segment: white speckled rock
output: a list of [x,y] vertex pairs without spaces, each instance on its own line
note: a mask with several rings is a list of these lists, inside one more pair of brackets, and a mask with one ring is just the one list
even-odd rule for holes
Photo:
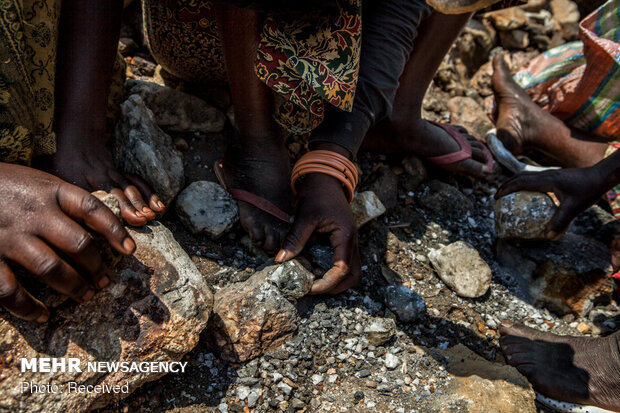
[[488,265],[480,256],[477,250],[470,245],[462,241],[458,241],[438,250],[432,250],[428,256],[439,276],[448,286],[460,296],[470,298],[475,298],[484,295],[490,286],[492,275],[491,269]]
[[191,184],[179,194],[176,204],[176,210],[182,223],[186,226],[194,233],[204,233],[215,239],[219,237],[233,226],[238,221],[238,208],[236,202],[229,193],[216,183],[208,181],[198,181]]
[[359,228],[373,219],[385,213],[386,209],[374,192],[370,191],[366,191],[357,194],[351,204],[351,207],[357,228]]
[[498,237],[504,239],[543,239],[546,226],[553,216],[557,208],[551,198],[544,193],[524,191],[520,191],[508,195],[499,199],[496,204],[495,211],[495,226]]

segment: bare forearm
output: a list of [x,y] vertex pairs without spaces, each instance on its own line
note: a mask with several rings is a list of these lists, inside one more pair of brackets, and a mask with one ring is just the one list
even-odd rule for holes
[[600,179],[601,190],[605,192],[609,190],[620,183],[620,150],[617,150],[612,154],[593,166],[599,173],[601,178]]
[[80,0],[63,0],[62,5],[59,32],[59,45],[57,53],[55,131],[61,134],[66,131],[93,132],[101,132],[105,125],[105,115],[110,84],[120,29],[123,0],[84,1]]

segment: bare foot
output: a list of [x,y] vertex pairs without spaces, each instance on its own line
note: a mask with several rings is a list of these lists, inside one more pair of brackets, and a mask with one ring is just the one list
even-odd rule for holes
[[536,391],[548,397],[561,401],[595,406],[616,411],[620,408],[620,331],[606,337],[597,338],[562,336],[538,331],[522,325],[510,325],[510,323],[503,323],[500,329],[500,345],[509,364],[517,368],[530,382]]
[[[292,215],[293,196],[290,187],[290,164],[286,148],[280,138],[251,138],[237,137],[227,150],[223,161],[225,178],[227,187],[233,189],[242,189],[267,200],[288,214]],[[280,249],[281,243],[288,230],[288,225],[279,219],[243,201],[238,201],[241,225],[249,235],[252,241],[269,253],[275,253]]]
[[[43,161],[43,169],[66,181],[89,191],[104,190],[111,193],[117,197],[121,207],[121,215],[128,224],[136,226],[141,226],[154,219],[157,213],[163,213],[166,208],[158,197],[142,179],[134,175],[120,173],[114,165],[111,154],[107,148],[94,142],[83,144],[62,144],[60,139],[57,153]],[[148,205],[144,200],[148,199]]]
[[507,149],[516,156],[529,146],[540,147],[540,139],[544,139],[555,127],[566,128],[563,123],[536,105],[527,94],[514,80],[502,56],[498,55],[493,60],[494,73],[492,79],[492,85],[497,105],[497,135]]
[[[383,153],[409,153],[424,157],[432,157],[457,152],[461,149],[459,143],[444,130],[422,119],[400,116],[395,112],[394,116],[388,121],[382,122],[368,132],[363,142],[363,148]],[[456,174],[481,178],[489,174],[484,168],[485,164],[489,161],[488,154],[483,150],[484,145],[468,134],[464,128],[456,127],[466,138],[472,149],[472,157],[452,164],[440,165],[443,169]]]

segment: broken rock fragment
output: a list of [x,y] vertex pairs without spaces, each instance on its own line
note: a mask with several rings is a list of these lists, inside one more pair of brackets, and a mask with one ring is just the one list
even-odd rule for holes
[[135,174],[144,179],[158,195],[164,204],[169,204],[183,187],[184,181],[184,172],[182,155],[174,146],[171,138],[158,127],[151,112],[139,96],[134,95],[129,97],[121,106],[122,114],[115,132],[115,138],[114,153],[117,164],[126,172]]
[[[90,411],[127,396],[144,383],[158,379],[164,372],[121,372],[90,371],[87,367],[88,362],[177,362],[198,343],[200,333],[206,327],[213,303],[213,297],[202,275],[168,229],[156,221],[139,229],[127,229],[138,247],[132,257],[123,257],[117,267],[116,276],[108,287],[96,293],[92,300],[79,304],[68,301],[51,309],[51,318],[47,323],[39,324],[20,320],[0,309],[0,334],[3,339],[0,348],[0,357],[4,362],[0,375],[0,411],[60,413]],[[21,359],[34,357],[75,358],[80,360],[81,372],[67,370],[48,373],[21,372]],[[85,385],[127,386],[129,393],[81,393],[68,391],[69,382]],[[61,391],[55,394],[20,391],[21,382],[56,385]],[[46,297],[37,297],[50,304]]]
[[372,319],[369,324],[364,331],[367,335],[368,340],[369,344],[376,346],[380,346],[384,344],[392,338],[395,333],[396,329],[396,325],[393,319],[377,317]]
[[259,356],[268,350],[282,345],[296,331],[299,319],[299,315],[294,302],[310,291],[314,278],[312,274],[297,261],[293,260],[280,265],[269,266],[253,275],[246,281],[229,285],[216,293],[212,319],[209,327],[214,343],[219,349],[224,360],[235,362],[245,361]]
[[207,181],[198,181],[191,184],[179,194],[176,204],[176,211],[182,223],[194,233],[204,233],[215,239],[219,237],[231,228],[238,220],[238,209],[236,201],[232,198],[230,194],[219,185],[213,182]]
[[391,285],[386,288],[385,295],[386,304],[397,316],[402,322],[411,322],[420,318],[426,314],[426,305],[422,297],[405,285]]
[[359,228],[377,217],[382,215],[387,210],[381,202],[379,198],[371,191],[364,191],[366,192],[357,193],[351,205],[351,207],[357,228]]
[[477,250],[465,242],[458,241],[438,250],[431,251],[428,256],[439,276],[448,286],[460,296],[470,298],[475,298],[484,295],[490,286],[492,274],[491,270],[488,265],[480,256]]
[[545,235],[545,229],[557,209],[552,199],[547,195],[543,193],[526,191],[518,191],[510,194],[499,199],[496,204],[495,211],[495,226],[498,237],[504,239],[544,239]]

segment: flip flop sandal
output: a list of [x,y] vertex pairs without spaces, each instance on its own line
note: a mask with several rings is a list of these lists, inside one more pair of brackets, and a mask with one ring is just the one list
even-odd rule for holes
[[486,142],[493,155],[498,161],[502,165],[510,171],[515,174],[526,171],[527,172],[540,172],[550,170],[561,169],[558,167],[545,167],[526,164],[520,161],[509,151],[505,147],[501,141],[497,136],[497,129],[492,129],[486,133],[485,138]]
[[[462,150],[453,153],[425,158],[429,161],[438,165],[446,165],[455,163],[464,160],[472,158],[472,148],[468,141],[458,129],[450,125],[429,121],[432,124],[444,130],[458,143]],[[483,167],[484,172],[489,173],[492,171],[494,163],[492,154],[487,147],[483,145],[483,149],[490,159]]]
[[264,198],[244,190],[240,189],[228,188],[224,179],[223,164],[221,160],[215,162],[213,169],[220,184],[235,200],[246,202],[288,224],[292,223],[292,217],[272,203]]
[[542,395],[536,391],[536,400],[543,405],[548,408],[561,413],[613,413],[615,412],[594,406],[589,406],[576,404],[567,402],[563,402],[552,399]]

